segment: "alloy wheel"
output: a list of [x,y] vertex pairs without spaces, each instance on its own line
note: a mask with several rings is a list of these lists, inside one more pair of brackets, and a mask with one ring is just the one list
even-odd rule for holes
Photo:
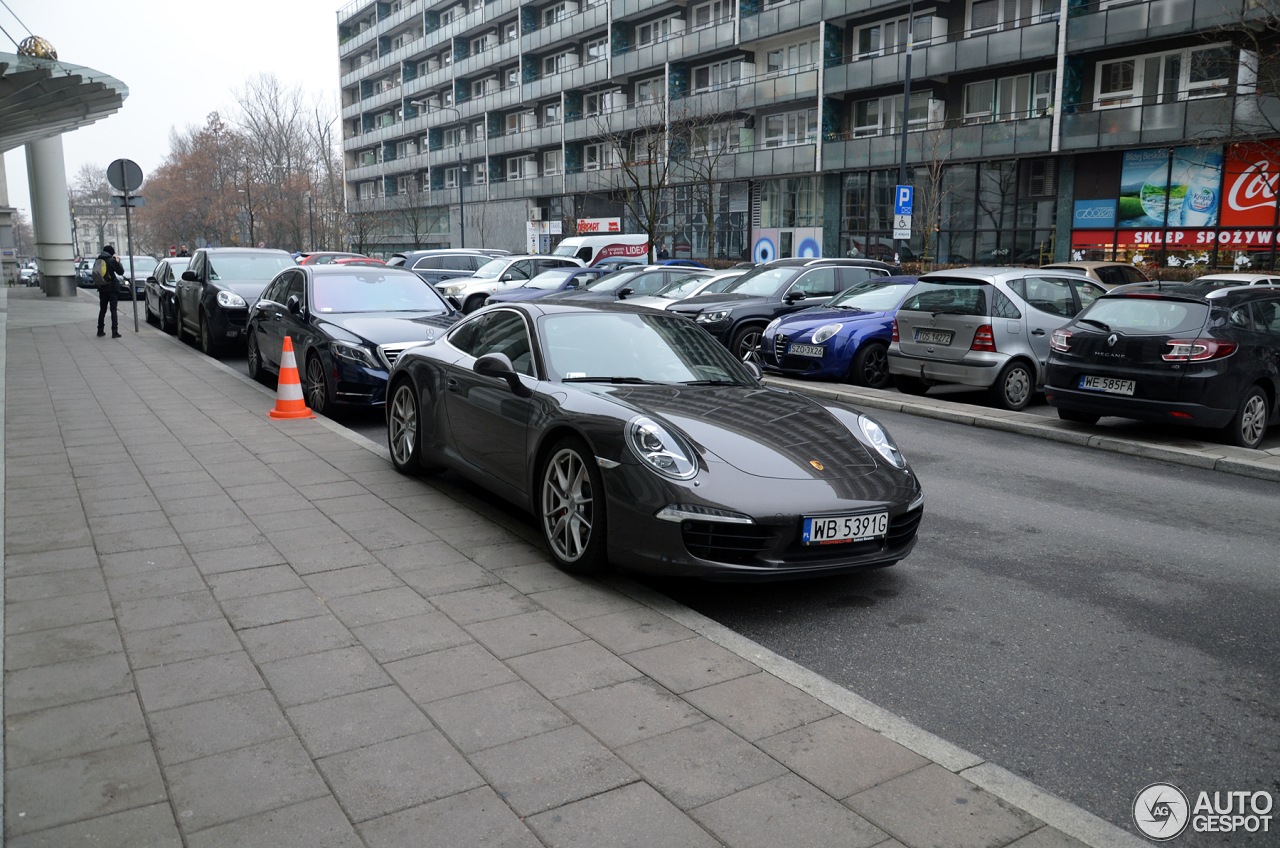
[[741,338],[738,351],[740,357],[743,362],[753,362],[759,364],[760,360],[759,348],[762,335],[760,331],[756,330],[752,330],[744,334]]
[[318,357],[313,355],[308,361],[306,371],[306,382],[304,387],[307,403],[310,409],[318,413],[326,409],[327,388],[323,365]]
[[213,356],[215,352],[213,337],[206,317],[202,314],[200,320],[200,339],[203,352],[209,356]]
[[590,542],[594,518],[593,497],[590,474],[581,456],[572,448],[564,448],[557,452],[546,465],[542,490],[542,517],[545,535],[556,556],[567,562],[573,562],[582,557]]
[[251,332],[248,337],[246,348],[247,368],[250,378],[256,380],[260,380],[262,373],[262,363],[261,354],[256,339]]
[[888,369],[887,352],[881,345],[875,345],[868,349],[864,359],[863,370],[861,375],[864,385],[874,387],[879,387],[885,384],[889,380]]
[[404,467],[410,464],[416,444],[418,422],[416,400],[412,390],[407,384],[403,384],[395,391],[388,416],[389,446],[394,460],[397,466]]
[[1265,431],[1268,417],[1265,399],[1261,394],[1254,393],[1246,402],[1242,411],[1240,424],[1242,441],[1249,445],[1255,445],[1260,442]]

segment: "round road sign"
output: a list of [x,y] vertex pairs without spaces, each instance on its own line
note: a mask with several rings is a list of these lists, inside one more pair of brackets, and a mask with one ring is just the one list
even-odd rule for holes
[[143,182],[143,172],[136,163],[128,159],[117,159],[110,164],[107,169],[107,179],[111,186],[122,192],[132,192],[137,190]]

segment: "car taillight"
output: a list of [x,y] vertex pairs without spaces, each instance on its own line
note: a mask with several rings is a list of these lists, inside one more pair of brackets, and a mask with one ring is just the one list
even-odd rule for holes
[[900,342],[898,323],[895,318],[893,325],[891,342]]
[[1198,338],[1191,340],[1172,340],[1168,342],[1170,350],[1161,357],[1166,361],[1201,361],[1225,358],[1234,353],[1238,346],[1236,343],[1226,342],[1208,338]]
[[1050,340],[1050,347],[1053,351],[1065,353],[1070,351],[1070,340],[1072,336],[1071,332],[1060,329],[1053,331]]
[[970,350],[974,351],[997,352],[994,339],[993,330],[991,325],[981,325],[976,332]]

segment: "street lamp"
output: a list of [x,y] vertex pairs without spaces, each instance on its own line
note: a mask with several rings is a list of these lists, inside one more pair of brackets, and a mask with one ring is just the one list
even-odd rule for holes
[[314,253],[315,247],[313,213],[313,204],[311,192],[308,189],[304,194],[308,202],[309,234],[309,251]]
[[[460,242],[458,247],[465,247],[465,221],[463,187],[464,162],[461,153],[462,145],[459,145],[458,176],[458,192],[460,221],[459,230]],[[456,107],[437,106],[434,111],[453,111],[460,122],[462,121],[460,112]],[[429,105],[428,100],[412,100],[408,102],[416,108],[422,108]]]

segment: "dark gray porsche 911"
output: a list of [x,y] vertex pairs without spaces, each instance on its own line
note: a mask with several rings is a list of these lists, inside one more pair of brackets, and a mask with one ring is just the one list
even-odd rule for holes
[[923,511],[921,486],[891,438],[876,421],[846,406],[759,384],[754,368],[739,361],[704,330],[683,317],[619,303],[577,305],[542,300],[491,307],[476,313],[437,339],[408,349],[399,358],[388,379],[387,423],[391,458],[400,472],[454,470],[534,513],[554,559],[568,572],[589,573],[607,564],[652,573],[731,579],[796,577],[891,565],[911,552]]

